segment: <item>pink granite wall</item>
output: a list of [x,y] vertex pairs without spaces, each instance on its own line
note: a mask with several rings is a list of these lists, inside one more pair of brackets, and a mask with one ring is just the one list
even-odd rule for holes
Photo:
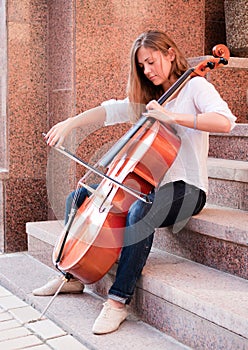
[[[7,37],[6,18],[6,9],[5,0],[0,0],[0,118],[1,122],[0,135],[0,172],[4,171],[8,166],[8,162],[6,149],[7,127],[7,115],[6,117],[7,109],[6,103],[7,93]],[[0,176],[1,179],[1,173]],[[1,204],[1,198],[0,201]]]
[[210,54],[213,47],[217,44],[225,44],[226,42],[225,16],[224,9],[224,0],[209,0],[205,2],[205,47],[204,54]]
[[233,56],[244,57],[248,58],[248,0],[225,0],[224,3],[226,26],[226,31],[227,43]]
[[6,16],[6,9],[5,0],[0,0],[0,121],[1,125],[0,130],[0,251],[3,251],[5,242],[4,235],[4,189],[3,180],[7,172],[8,165],[7,144],[7,106],[6,102],[7,100],[7,39]]
[[[48,71],[48,121],[45,132],[49,130],[54,124],[76,114],[75,107],[75,33],[75,1],[60,0],[58,1],[48,1]],[[47,175],[47,190],[49,202],[49,219],[57,218],[62,219],[64,215],[64,205],[66,196],[71,190],[69,185],[70,167],[70,161],[53,150],[48,150]],[[71,150],[71,141],[69,143]]]
[[160,0],[152,2],[147,0],[132,1],[128,0],[110,1],[84,1],[76,0],[76,66],[77,88],[77,112],[96,105],[100,102],[110,98],[122,98],[125,94],[125,89],[128,71],[130,47],[134,39],[143,31],[156,28],[167,31],[176,41],[187,56],[204,55],[205,11],[205,1],[193,0],[166,0]]
[[46,151],[41,140],[41,132],[46,128],[47,122],[47,6],[45,0],[25,0],[19,1],[9,0],[7,10],[8,46],[8,129],[9,169],[8,179],[4,180],[5,202],[5,251],[11,251],[22,250],[26,249],[25,222],[46,219],[47,213],[45,178],[46,160]]

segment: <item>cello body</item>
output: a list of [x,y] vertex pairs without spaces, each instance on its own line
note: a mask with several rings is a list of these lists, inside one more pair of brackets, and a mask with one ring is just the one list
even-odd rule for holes
[[[58,264],[58,268],[69,273],[86,284],[90,284],[95,282],[102,278],[109,270],[118,258],[123,245],[123,239],[125,228],[126,218],[129,208],[136,199],[133,195],[120,188],[107,179],[103,179],[97,189],[97,193],[93,193],[90,197],[86,199],[82,205],[78,210],[71,226],[70,231],[63,249],[63,253]],[[180,145],[180,140],[173,130],[156,121],[148,120],[130,140],[109,166],[107,174],[108,175],[129,187],[148,195],[159,183],[167,170],[176,158]],[[59,239],[54,249],[53,256],[54,263],[56,261],[64,238],[64,233]]]

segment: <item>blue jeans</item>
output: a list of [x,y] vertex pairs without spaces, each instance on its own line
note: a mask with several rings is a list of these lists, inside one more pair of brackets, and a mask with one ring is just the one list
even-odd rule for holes
[[[157,191],[148,195],[152,205],[139,200],[135,201],[130,208],[127,217],[124,238],[124,244],[119,261],[115,280],[109,291],[109,298],[119,301],[125,304],[129,304],[132,298],[137,281],[140,276],[145,265],[152,246],[155,228],[172,226],[179,230],[191,216],[198,214],[202,209],[206,202],[206,194],[201,190],[182,181],[177,181],[163,186]],[[77,203],[79,207],[87,196],[87,191],[81,187]],[[74,192],[68,196],[66,204],[66,220],[67,220],[74,194]]]

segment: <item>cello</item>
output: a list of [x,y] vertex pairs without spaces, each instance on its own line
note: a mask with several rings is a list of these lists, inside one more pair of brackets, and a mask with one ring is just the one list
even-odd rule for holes
[[[173,128],[165,125],[156,120],[142,116],[139,120],[98,163],[108,169],[106,175],[100,172],[71,153],[62,146],[54,147],[59,151],[104,178],[95,191],[87,186],[82,179],[79,185],[84,186],[92,192],[79,209],[73,209],[70,218],[54,248],[53,257],[54,266],[69,279],[73,275],[85,284],[91,284],[102,278],[109,270],[118,258],[123,245],[123,241],[126,218],[129,208],[137,198],[149,203],[147,195],[158,186],[164,175],[173,163],[180,148],[180,139],[176,134]],[[195,76],[205,76],[207,72],[227,64],[230,56],[228,48],[223,45],[217,45],[213,50],[213,57],[201,62],[195,67],[191,68],[184,73],[168,91],[159,98],[158,103],[162,105],[170,100],[174,95],[187,81]]]

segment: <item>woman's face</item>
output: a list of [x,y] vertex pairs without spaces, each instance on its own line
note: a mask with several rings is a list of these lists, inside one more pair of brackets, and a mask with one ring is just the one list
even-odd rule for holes
[[159,51],[155,51],[152,49],[141,46],[137,53],[137,58],[139,66],[143,69],[144,75],[155,85],[162,85],[165,91],[170,87],[172,81],[169,81],[169,77],[171,69],[171,64],[175,57],[174,50],[170,47],[166,56]]

